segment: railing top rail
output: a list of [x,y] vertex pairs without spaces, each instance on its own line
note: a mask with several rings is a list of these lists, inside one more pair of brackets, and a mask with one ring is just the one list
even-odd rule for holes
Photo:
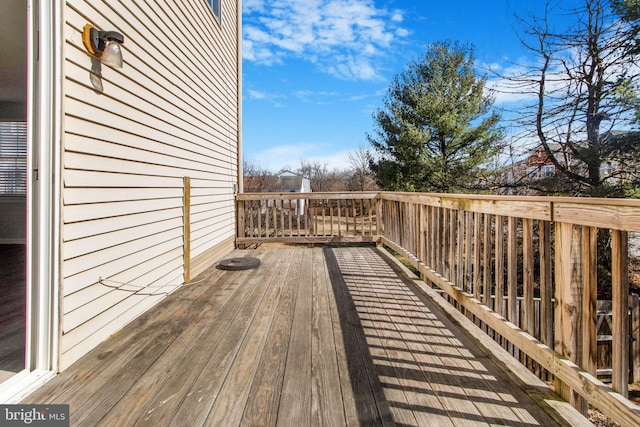
[[442,193],[427,193],[405,192],[396,192],[382,191],[377,194],[382,198],[411,197],[442,199],[473,200],[496,201],[540,202],[551,203],[568,203],[584,205],[599,205],[624,206],[640,208],[640,199],[610,198],[572,197],[552,196],[524,196],[502,195],[466,194]]
[[445,194],[381,192],[379,197],[384,200],[393,200],[403,202],[422,204],[451,209],[531,219],[562,222],[595,227],[640,232],[640,200],[632,199],[608,199],[600,198],[508,196]]
[[240,193],[236,194],[236,200],[271,200],[276,199],[287,200],[308,199],[306,200],[317,199],[339,199],[343,200],[360,199],[374,199],[378,198],[379,192],[303,192],[258,192],[256,193]]
[[328,200],[377,199],[419,204],[450,209],[547,221],[554,221],[635,232],[640,232],[640,200],[632,199],[622,199],[534,196],[506,196],[397,192],[320,192],[296,193],[271,192],[267,193],[240,193],[236,195],[236,200]]

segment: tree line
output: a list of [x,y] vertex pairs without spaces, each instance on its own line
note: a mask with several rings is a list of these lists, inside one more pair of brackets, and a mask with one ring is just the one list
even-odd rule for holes
[[268,170],[255,161],[244,159],[243,164],[243,174],[245,178],[244,191],[251,192],[278,191],[278,177],[285,172],[290,172],[310,180],[311,190],[315,192],[332,192],[369,191],[379,189],[369,165],[370,155],[366,148],[360,147],[348,154],[349,162],[349,167],[342,169],[337,168],[329,169],[327,162],[301,160],[297,168],[289,169],[283,169],[275,173]]

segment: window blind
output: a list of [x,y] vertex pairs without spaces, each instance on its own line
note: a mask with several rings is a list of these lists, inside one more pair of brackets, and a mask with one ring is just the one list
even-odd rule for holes
[[0,122],[0,196],[7,195],[25,195],[27,187],[26,161],[27,147],[27,122]]

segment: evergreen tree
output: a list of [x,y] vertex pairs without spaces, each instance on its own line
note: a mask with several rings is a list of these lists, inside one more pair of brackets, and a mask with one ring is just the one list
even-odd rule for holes
[[379,156],[370,163],[380,187],[389,190],[434,192],[461,192],[474,186],[479,168],[496,154],[500,147],[501,133],[498,129],[499,116],[491,111],[493,100],[484,93],[486,76],[479,77],[475,72],[473,47],[447,42],[440,42],[429,46],[423,57],[410,63],[405,71],[396,76],[388,90],[383,108],[374,113],[375,134],[366,136]]

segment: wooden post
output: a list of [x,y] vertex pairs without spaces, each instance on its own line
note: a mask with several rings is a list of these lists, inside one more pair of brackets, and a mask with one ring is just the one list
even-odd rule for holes
[[191,238],[190,231],[191,218],[190,217],[190,204],[191,190],[190,177],[186,176],[183,179],[183,255],[184,277],[184,283],[189,283],[191,279],[191,272],[190,261],[191,257],[190,252],[190,242]]
[[[245,226],[245,200],[236,200],[237,228],[237,237],[240,238],[246,237]],[[253,235],[253,214],[251,211],[250,216],[250,234]],[[237,247],[244,250],[244,244],[238,244]],[[250,207],[253,202],[249,202]]]
[[[582,271],[580,246],[582,241],[579,231],[573,228],[573,224],[556,222],[555,241],[556,245],[555,256],[555,333],[554,346],[556,351],[576,364],[582,364],[582,323],[581,318],[582,306],[581,301],[583,281],[580,275]],[[585,415],[588,408],[585,400],[556,377],[555,382],[555,391]]]
[[629,343],[628,312],[629,307],[628,300],[628,235],[627,231],[612,230],[612,333],[613,337],[612,366],[612,389],[628,398],[628,355]]

